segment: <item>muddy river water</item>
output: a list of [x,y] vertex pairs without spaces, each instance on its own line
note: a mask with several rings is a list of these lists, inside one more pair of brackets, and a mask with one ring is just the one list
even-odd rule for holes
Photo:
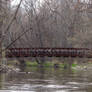
[[19,73],[15,73],[5,74],[6,73],[0,74],[0,92],[92,92],[92,70],[68,70],[49,68],[42,68],[30,67],[32,68],[27,68],[25,73],[24,71],[23,71]]

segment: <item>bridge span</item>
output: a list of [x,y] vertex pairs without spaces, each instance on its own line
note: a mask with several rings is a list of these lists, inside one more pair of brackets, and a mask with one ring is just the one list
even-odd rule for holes
[[92,56],[92,50],[87,48],[9,48],[6,52],[6,56],[7,58],[20,57],[46,57],[44,56],[49,57],[84,57],[91,58]]

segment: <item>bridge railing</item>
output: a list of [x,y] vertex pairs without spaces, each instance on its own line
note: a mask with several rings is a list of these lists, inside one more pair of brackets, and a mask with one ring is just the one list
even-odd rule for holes
[[92,56],[90,52],[90,49],[84,48],[12,48],[8,49],[8,51],[6,53],[6,57],[42,57],[46,56],[51,57],[62,57],[60,56],[66,57],[70,57],[68,56],[73,57],[78,57],[76,56],[81,57]]

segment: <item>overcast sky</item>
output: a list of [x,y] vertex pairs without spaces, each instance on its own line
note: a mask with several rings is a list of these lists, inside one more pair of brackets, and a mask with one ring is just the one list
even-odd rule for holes
[[[21,0],[13,0],[11,4],[13,5],[17,5],[20,1]],[[87,1],[88,2],[90,0],[80,0],[83,1]],[[44,0],[39,0],[42,2]]]
[[17,5],[20,1],[21,0],[13,0],[11,4],[13,5]]
[[[13,0],[11,4],[14,5],[15,5],[19,4],[20,0]],[[40,0],[40,2],[43,2],[43,0]]]

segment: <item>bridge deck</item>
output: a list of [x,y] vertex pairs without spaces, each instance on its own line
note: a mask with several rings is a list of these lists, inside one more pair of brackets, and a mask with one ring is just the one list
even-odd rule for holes
[[92,57],[91,50],[87,48],[9,48],[6,52],[6,57],[10,57],[8,58],[15,57],[45,57],[43,56],[52,57]]

